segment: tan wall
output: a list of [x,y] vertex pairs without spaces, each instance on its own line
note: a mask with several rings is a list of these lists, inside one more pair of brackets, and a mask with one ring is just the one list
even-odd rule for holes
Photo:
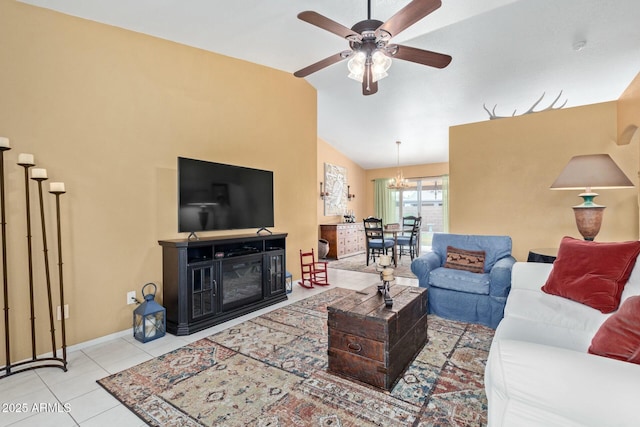
[[367,209],[365,193],[366,185],[366,173],[364,169],[322,139],[318,138],[318,144],[317,149],[318,153],[317,176],[315,195],[317,202],[317,216],[318,224],[330,224],[343,222],[343,217],[335,215],[329,216],[324,216],[324,202],[320,197],[320,190],[319,183],[325,181],[324,174],[324,164],[327,163],[344,167],[347,171],[347,181],[350,188],[350,192],[356,196],[351,201],[347,201],[347,208],[354,211],[357,220],[361,220]]
[[630,143],[635,137],[636,141],[640,136],[640,132],[637,131],[640,126],[640,73],[639,73],[618,100],[617,110],[618,128],[618,144],[622,145]]
[[[5,153],[5,161],[10,295],[9,300],[14,360],[28,356],[28,308],[23,169],[15,164],[19,153],[34,153],[39,167],[47,168],[52,181],[65,181],[68,193],[62,197],[62,215],[65,294],[71,315],[67,327],[69,345],[130,328],[133,305],[126,305],[126,291],[139,289],[147,282],[162,283],[160,239],[187,237],[177,233],[177,156],[182,156],[275,171],[275,230],[288,232],[288,269],[299,278],[298,248],[317,244],[316,209],[317,203],[316,92],[309,84],[286,73],[131,32],[11,1],[0,1],[0,135],[10,138],[13,149]],[[49,350],[40,223],[35,210],[33,235],[37,293],[37,319],[39,327],[39,354]],[[52,197],[45,192],[49,227],[49,251],[53,286],[57,287],[56,249]],[[36,209],[35,185],[32,181],[32,206]]]
[[[391,179],[397,175],[397,167],[383,168],[366,170],[366,204],[367,210],[364,214],[364,217],[374,215],[374,189],[373,180],[383,178],[387,178]],[[405,166],[401,168],[404,177],[408,179],[413,178],[435,177],[445,175],[449,173],[449,163],[433,163],[429,164]]]
[[[636,146],[640,146],[640,114],[640,73],[638,73],[635,78],[620,97],[617,104],[618,124],[618,136],[617,143],[620,145],[633,144]],[[640,188],[638,188],[638,202],[640,206]],[[640,168],[640,164],[637,166]],[[637,219],[640,221],[640,217]]]
[[[458,126],[450,128],[450,230],[455,233],[506,234],[513,238],[514,256],[519,260],[526,260],[530,248],[557,247],[561,238],[565,235],[581,238],[576,228],[571,206],[582,203],[577,191],[550,191],[549,187],[572,156],[583,154],[608,153],[634,183],[638,186],[638,144],[616,146],[616,101],[592,105]],[[602,228],[596,240],[603,241],[638,239],[638,208],[635,189],[617,190],[600,190],[597,202],[606,206]]]

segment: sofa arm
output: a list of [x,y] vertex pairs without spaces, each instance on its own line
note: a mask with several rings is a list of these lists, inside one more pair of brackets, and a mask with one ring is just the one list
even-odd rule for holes
[[434,252],[427,252],[414,260],[411,264],[411,270],[416,276],[419,280],[419,286],[426,288],[428,287],[429,275],[431,271],[435,269],[440,267],[442,263],[439,255]]
[[492,345],[485,376],[485,385],[489,402],[489,426],[537,425],[552,426],[638,426],[637,402],[639,398],[638,385],[640,381],[640,365],[620,361],[561,348],[514,340],[497,340]]
[[518,262],[513,266],[512,277],[512,285],[514,289],[536,290],[537,292],[544,285],[553,267],[552,263],[519,262]]
[[515,258],[508,256],[497,261],[494,265],[490,272],[490,286],[489,295],[496,297],[507,297],[509,293],[511,285],[511,275],[513,266],[516,262]]

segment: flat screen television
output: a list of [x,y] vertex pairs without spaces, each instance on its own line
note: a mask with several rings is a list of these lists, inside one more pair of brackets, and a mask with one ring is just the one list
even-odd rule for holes
[[178,225],[179,232],[192,232],[212,230],[226,230],[274,227],[273,172],[269,171],[193,159],[178,157],[178,196],[179,200]]

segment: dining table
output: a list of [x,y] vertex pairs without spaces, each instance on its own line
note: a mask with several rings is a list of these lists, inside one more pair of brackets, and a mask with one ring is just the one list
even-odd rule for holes
[[392,235],[394,240],[393,261],[395,266],[397,267],[398,261],[398,253],[397,240],[398,234],[407,231],[411,231],[411,228],[403,228],[401,224],[395,223],[391,223],[384,226],[384,233]]

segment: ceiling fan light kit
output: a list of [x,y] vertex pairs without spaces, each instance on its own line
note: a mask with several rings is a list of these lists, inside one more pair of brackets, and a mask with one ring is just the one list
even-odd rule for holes
[[362,51],[357,52],[348,62],[349,73],[348,77],[360,82],[363,82],[368,60],[370,63],[372,83],[388,76],[387,72],[390,67],[392,62],[390,58],[380,51],[376,49],[371,56],[369,61],[366,54]]
[[438,68],[444,68],[451,62],[452,56],[411,47],[394,44],[388,44],[391,38],[423,18],[441,6],[441,0],[414,0],[390,18],[385,23],[371,18],[371,0],[368,0],[368,18],[357,23],[350,29],[313,11],[307,11],[299,13],[297,18],[344,38],[349,42],[350,49],[333,55],[295,72],[294,76],[302,78],[340,61],[349,58],[348,65],[349,77],[362,83],[363,95],[370,95],[376,93],[378,89],[378,81],[388,76],[388,71],[394,58],[408,61]]

